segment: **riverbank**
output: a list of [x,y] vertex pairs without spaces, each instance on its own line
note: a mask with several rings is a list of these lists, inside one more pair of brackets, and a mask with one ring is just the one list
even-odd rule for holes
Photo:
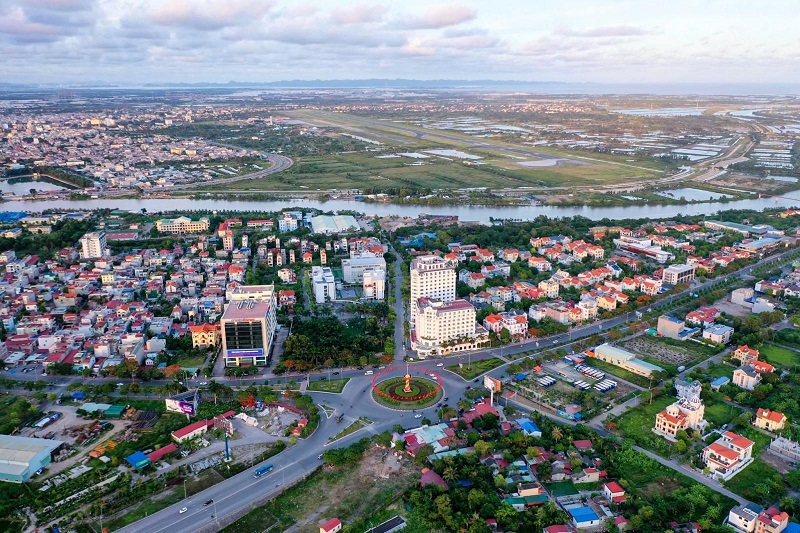
[[489,222],[499,219],[532,220],[542,215],[552,218],[580,216],[592,220],[613,219],[670,218],[680,215],[710,215],[727,210],[763,210],[767,208],[787,208],[800,206],[800,191],[795,190],[777,198],[768,197],[722,202],[699,203],[683,205],[633,205],[618,207],[564,206],[531,205],[519,206],[475,206],[467,205],[445,206],[431,206],[401,205],[386,203],[369,203],[342,199],[324,201],[295,197],[278,200],[260,201],[178,198],[102,198],[72,201],[65,199],[34,201],[6,201],[0,205],[0,211],[42,212],[48,210],[65,210],[70,211],[108,209],[155,212],[178,211],[189,212],[198,210],[223,211],[274,212],[289,207],[320,209],[325,212],[350,210],[376,216],[417,217],[421,214],[457,216],[461,221]]

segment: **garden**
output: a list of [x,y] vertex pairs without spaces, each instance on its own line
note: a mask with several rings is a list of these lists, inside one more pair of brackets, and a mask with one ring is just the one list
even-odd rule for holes
[[490,371],[506,363],[497,357],[483,360],[471,362],[463,366],[459,366],[458,364],[446,366],[446,369],[460,376],[466,380],[471,380],[478,376]]

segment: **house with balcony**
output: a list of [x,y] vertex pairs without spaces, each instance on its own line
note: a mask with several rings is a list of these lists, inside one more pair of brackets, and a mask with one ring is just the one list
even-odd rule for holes
[[726,432],[718,439],[703,450],[703,460],[712,478],[726,481],[730,479],[753,461],[752,454],[754,442],[740,435],[730,432]]

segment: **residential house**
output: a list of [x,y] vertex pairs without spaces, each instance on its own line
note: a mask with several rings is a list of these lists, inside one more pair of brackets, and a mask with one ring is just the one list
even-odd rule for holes
[[760,374],[750,366],[744,365],[734,370],[732,380],[733,384],[747,390],[754,390],[761,380]]
[[602,492],[605,497],[609,502],[618,503],[622,503],[626,501],[625,493],[624,489],[620,486],[618,482],[612,481],[613,482],[604,483],[602,487]]
[[746,438],[731,432],[726,432],[717,440],[703,449],[703,460],[711,476],[716,479],[728,480],[741,470],[752,462],[752,453],[754,442]]
[[759,408],[756,413],[756,417],[753,422],[753,425],[758,428],[773,431],[779,431],[785,428],[787,420],[787,417],[782,413],[768,409],[763,408]]

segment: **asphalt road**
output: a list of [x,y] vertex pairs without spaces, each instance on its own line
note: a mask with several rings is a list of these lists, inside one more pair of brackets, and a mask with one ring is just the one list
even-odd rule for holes
[[292,159],[282,155],[270,153],[262,153],[261,156],[267,160],[269,160],[271,164],[269,168],[254,173],[238,176],[216,179],[199,183],[180,184],[164,189],[166,191],[192,189],[200,187],[217,186],[236,182],[262,178],[287,169],[293,165]]

